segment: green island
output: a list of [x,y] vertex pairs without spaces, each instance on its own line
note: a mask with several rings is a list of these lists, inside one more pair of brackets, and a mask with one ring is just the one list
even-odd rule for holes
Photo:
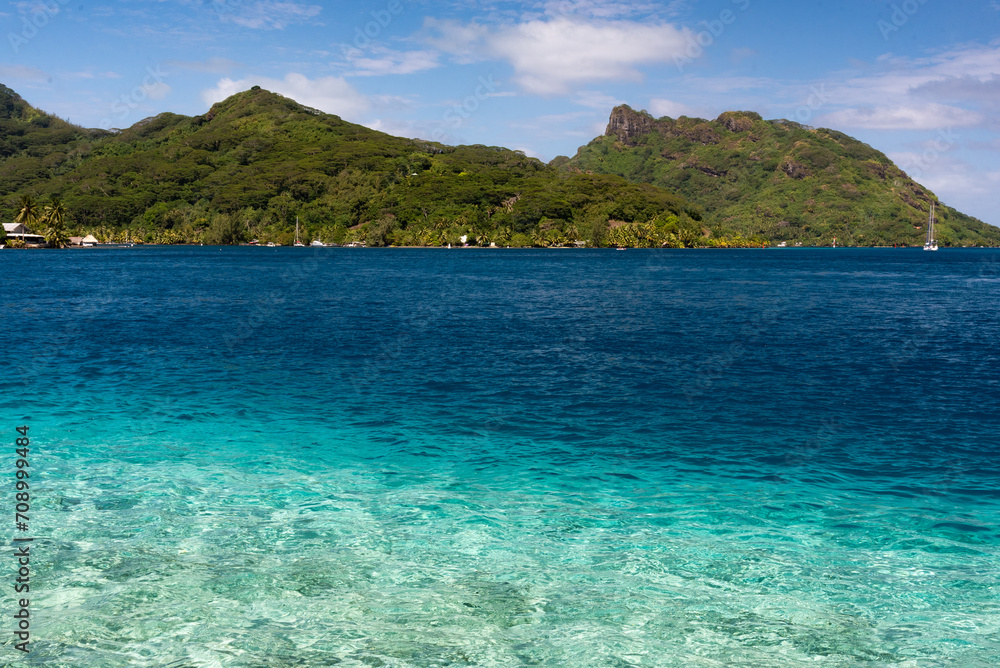
[[205,115],[190,117],[165,112],[118,131],[84,129],[32,107],[11,89],[0,86],[0,216],[8,247],[26,244],[26,231],[42,231],[47,246],[62,247],[87,236],[101,243],[191,244],[293,244],[298,224],[301,241],[375,246],[646,247],[757,247],[779,244],[832,245],[882,246],[923,244],[930,204],[936,203],[938,240],[944,246],[1000,246],[1000,230],[944,205],[878,151],[843,134],[784,121],[766,121],[753,112],[726,112],[716,120],[660,118],[622,106],[613,110],[606,134],[581,147],[573,158],[561,156],[547,164],[518,151],[481,145],[457,146],[396,137],[353,124],[256,87],[215,104]]

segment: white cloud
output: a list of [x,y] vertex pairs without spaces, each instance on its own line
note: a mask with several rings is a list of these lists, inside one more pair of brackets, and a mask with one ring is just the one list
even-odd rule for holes
[[296,3],[292,2],[276,2],[272,0],[263,1],[244,5],[238,2],[214,2],[213,5],[217,10],[222,21],[253,29],[283,29],[290,24],[306,22],[319,14],[322,10],[322,6]]
[[289,73],[283,80],[260,76],[252,76],[237,80],[222,78],[215,87],[202,92],[202,99],[208,104],[214,104],[255,85],[295,100],[301,104],[346,118],[356,117],[369,109],[371,105],[369,100],[346,82],[342,77],[327,77],[312,79],[298,73]]
[[423,50],[407,51],[396,51],[386,48],[374,48],[369,50],[349,49],[345,50],[345,56],[348,62],[354,69],[350,74],[354,76],[371,76],[395,74],[410,74],[439,67],[438,56],[435,52]]
[[892,152],[887,156],[916,181],[944,198],[966,198],[992,195],[1000,183],[1000,171],[987,172],[968,162],[951,155],[911,152]]
[[637,81],[643,79],[638,66],[666,62],[682,56],[688,43],[688,32],[668,24],[654,24],[620,20],[585,21],[575,18],[561,17],[548,20],[533,20],[517,24],[490,26],[427,19],[425,26],[432,34],[427,41],[437,48],[452,55],[460,62],[497,58],[508,62],[514,69],[516,82],[527,92],[543,96],[567,94],[573,89],[586,83],[604,81]]
[[950,76],[932,81],[915,88],[912,92],[916,94],[925,94],[929,98],[940,100],[976,101],[988,104],[994,103],[1000,100],[1000,73],[989,77]]
[[484,59],[488,54],[483,52],[484,43],[489,39],[490,29],[486,26],[475,23],[465,25],[453,20],[442,20],[428,17],[424,22],[424,41],[441,51],[450,54],[459,64],[466,64]]
[[917,106],[879,106],[852,108],[830,113],[817,119],[817,123],[838,127],[884,130],[930,130],[949,127],[969,127],[981,124],[983,120],[982,114],[957,107],[933,103]]
[[154,83],[143,87],[149,99],[158,100],[165,98],[172,90],[170,86],[160,80]]
[[923,58],[902,58],[887,54],[874,63],[880,71],[824,84],[827,92],[823,108],[842,107],[823,116],[822,121],[847,127],[892,130],[920,130],[947,127],[967,127],[986,124],[1000,99],[1000,42],[987,45],[971,45]]
[[618,98],[607,94],[595,91],[583,91],[577,94],[575,101],[578,105],[602,111],[609,111],[625,101]]
[[699,113],[696,109],[685,104],[666,99],[652,99],[649,104],[649,110],[652,115],[656,117],[660,117],[667,116],[673,118],[677,118],[681,116],[695,117],[699,117]]
[[669,25],[651,26],[628,22],[619,22],[598,24],[577,22],[569,19],[559,19],[548,22],[537,21],[521,25],[492,41],[492,49],[513,65],[518,83],[529,92],[542,95],[565,93],[573,86],[592,81],[640,80],[641,76],[635,66],[666,61],[681,54],[686,43],[683,32]]
[[[373,130],[400,137],[414,138],[424,136],[430,136],[432,132],[431,124],[426,122],[404,121],[380,119],[375,120],[365,124],[365,126]],[[432,124],[436,126],[440,124]]]
[[895,164],[912,178],[921,183],[930,175],[939,175],[946,172],[954,173],[965,165],[947,152],[934,151],[906,150],[886,153]]
[[35,0],[28,2],[20,2],[10,3],[23,13],[41,13],[54,14],[58,13],[59,8],[58,6],[52,7],[42,0]]
[[51,76],[39,69],[22,65],[6,65],[0,64],[0,78],[5,79],[11,79],[35,82],[47,82],[51,80]]
[[518,146],[511,150],[519,151],[529,157],[535,158],[543,161],[547,161],[544,156],[540,153],[528,147],[522,146]]
[[989,45],[969,45],[921,58],[902,58],[889,54],[872,63],[857,63],[855,69],[830,73],[827,77],[806,82],[765,77],[704,76],[686,75],[675,80],[674,87],[689,99],[700,98],[699,113],[708,109],[744,109],[757,111],[767,118],[786,118],[810,125],[827,126],[848,131],[859,129],[912,131],[953,127],[997,127],[995,110],[1000,102],[1000,39]]
[[66,73],[64,76],[83,79],[117,79],[121,78],[121,75],[115,72],[108,71],[95,73],[90,70],[84,70],[86,71]]

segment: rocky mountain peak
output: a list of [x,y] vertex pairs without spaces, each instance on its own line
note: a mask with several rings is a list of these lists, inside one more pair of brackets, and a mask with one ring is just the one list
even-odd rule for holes
[[607,128],[605,132],[605,136],[614,136],[626,144],[632,144],[632,138],[650,133],[657,121],[645,112],[639,112],[626,105],[619,105],[612,110]]

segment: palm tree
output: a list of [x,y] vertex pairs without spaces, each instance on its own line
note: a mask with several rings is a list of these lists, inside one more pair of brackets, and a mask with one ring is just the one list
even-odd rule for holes
[[49,205],[45,206],[44,219],[47,224],[51,226],[63,227],[65,224],[66,210],[59,197],[51,196]]
[[491,229],[484,225],[482,226],[476,225],[473,230],[473,235],[479,246],[488,246],[492,243],[495,243],[495,230]]
[[70,240],[64,228],[51,228],[47,231],[46,240],[50,247],[59,248],[63,248],[70,244]]
[[40,219],[41,213],[39,205],[31,196],[26,194],[22,196],[20,200],[18,212],[15,217],[14,222],[18,224],[22,224],[26,227],[33,225]]
[[566,235],[568,240],[575,243],[580,240],[580,234],[578,226],[575,224],[570,224],[566,231]]
[[65,228],[66,210],[59,197],[51,196],[49,205],[45,207],[44,216],[44,222],[48,225],[48,229],[46,233],[46,240],[50,247],[62,248],[69,244],[69,240]]
[[636,225],[637,229],[638,239],[642,247],[649,248],[655,245],[656,228],[652,223],[647,222]]
[[496,240],[502,245],[509,244],[512,235],[512,231],[510,226],[504,226],[497,229],[496,234]]

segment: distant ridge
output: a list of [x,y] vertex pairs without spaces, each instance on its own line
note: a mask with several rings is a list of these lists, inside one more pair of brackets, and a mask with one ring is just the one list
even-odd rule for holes
[[[653,184],[681,194],[705,210],[705,224],[714,229],[733,229],[745,235],[762,235],[774,241],[829,245],[836,236],[840,244],[872,245],[921,244],[931,202],[939,201],[931,191],[914,181],[882,153],[847,135],[827,128],[814,129],[789,120],[766,120],[751,111],[728,111],[713,121],[695,118],[657,118],[623,104],[612,111],[605,134],[579,149],[573,159],[559,161],[561,170],[621,175],[631,182]],[[938,210],[938,237],[944,245],[1000,245],[1000,230],[940,203]]]

